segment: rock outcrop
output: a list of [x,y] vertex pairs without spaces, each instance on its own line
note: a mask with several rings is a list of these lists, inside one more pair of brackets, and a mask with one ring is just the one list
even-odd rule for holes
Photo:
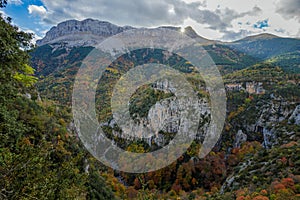
[[300,105],[298,105],[295,109],[290,118],[289,119],[289,123],[293,124],[300,125]]
[[[185,110],[189,107],[191,107],[201,116],[200,118],[198,130],[196,136],[198,140],[203,140],[208,128],[210,116],[210,110],[209,105],[206,99],[198,99],[196,103],[188,100],[177,99],[177,97],[170,97],[170,98],[159,100],[156,104],[152,106],[148,113],[147,117],[142,118],[138,116],[137,120],[133,121],[123,131],[130,133],[134,132],[137,138],[141,138],[149,144],[149,146],[154,143],[159,146],[163,146],[170,141],[171,138],[167,137],[164,133],[166,133],[169,135],[176,134],[180,128],[183,124],[189,122],[183,122],[184,120],[181,115],[181,111]],[[152,88],[156,90],[161,90],[165,92],[175,93],[176,88],[170,82],[166,80],[161,80],[163,81],[158,81],[152,85]],[[113,134],[119,137],[131,140],[137,139],[135,137],[131,138],[126,134],[119,132],[117,128],[113,133]],[[108,125],[112,128],[115,128],[116,123],[114,119],[109,122],[102,125]]]
[[[72,20],[65,21],[60,23],[56,26],[52,27],[46,34],[46,36],[42,39],[37,41],[36,45],[41,46],[47,44],[63,44],[67,47],[82,46],[94,46],[98,44],[107,38],[125,31],[129,30],[136,29],[136,28],[129,26],[118,26],[108,22],[91,19],[87,19],[82,21]],[[206,43],[213,42],[211,41],[199,36],[191,27],[186,27],[184,33],[190,37],[198,40],[199,42]],[[157,28],[163,28],[172,30],[177,31],[181,31],[180,27],[165,26]]]
[[247,141],[247,135],[243,133],[242,129],[241,131],[240,129],[236,135],[235,140],[233,146],[234,148],[241,147],[242,144]]
[[38,40],[37,43],[38,46],[41,46],[45,44],[60,43],[66,43],[70,46],[92,46],[102,41],[106,38],[117,34],[127,30],[134,29],[133,27],[127,26],[122,27],[112,24],[108,22],[95,20],[91,19],[87,19],[82,21],[72,20],[67,21],[60,23],[56,26],[52,27],[46,34],[46,35],[42,40]]

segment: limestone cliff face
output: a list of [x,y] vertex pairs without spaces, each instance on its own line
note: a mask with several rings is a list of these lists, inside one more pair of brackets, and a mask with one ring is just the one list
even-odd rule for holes
[[[271,95],[270,100],[266,101],[262,100],[257,103],[256,108],[249,109],[241,119],[241,124],[233,124],[234,126],[237,125],[237,130],[241,129],[243,131],[237,131],[234,146],[237,146],[245,142],[243,138],[247,137],[247,140],[257,140],[258,134],[262,139],[262,146],[265,148],[270,148],[282,142],[278,141],[285,137],[292,137],[296,134],[292,132],[287,132],[284,127],[279,124],[287,120],[290,124],[294,124],[299,125],[299,115],[300,105],[296,106],[294,102],[294,104],[285,100],[281,97],[275,97]],[[251,119],[250,119],[249,115],[251,112],[257,115]],[[246,136],[242,135],[246,133]],[[285,134],[285,136],[282,135]]]
[[234,148],[241,147],[241,144],[247,141],[247,135],[243,133],[242,129],[241,131],[240,129],[236,135],[235,140],[233,146]]
[[133,27],[127,26],[122,27],[112,24],[108,22],[95,20],[91,19],[87,19],[82,21],[72,20],[67,21],[63,22],[52,28],[47,32],[45,37],[41,40],[37,40],[37,45],[41,46],[41,45],[53,43],[58,43],[63,42],[68,44],[71,46],[88,46],[88,45],[92,46],[103,40],[108,37],[112,36],[127,30],[134,29]]
[[[201,116],[197,133],[197,139],[203,140],[209,124],[210,114],[210,109],[208,103],[206,99],[200,99],[195,102],[187,100],[178,99],[177,97],[171,97],[157,102],[151,108],[148,113],[148,116],[143,118],[138,117],[138,120],[129,124],[129,126],[122,130],[128,133],[135,133],[137,138],[141,138],[145,141],[150,145],[154,143],[159,146],[163,146],[172,139],[168,137],[162,133],[172,134],[176,134],[180,128],[184,123],[188,123],[183,118],[180,111],[185,111],[189,107],[196,111],[195,114]],[[161,80],[163,81],[158,81],[152,85],[153,89],[157,90],[161,90],[167,92],[175,93],[176,89],[168,80]],[[129,139],[137,139],[135,138],[128,138],[128,135],[122,133],[117,131],[112,132],[117,136]],[[115,127],[116,123],[113,119],[109,124],[112,128]]]
[[298,105],[295,109],[293,113],[289,119],[289,123],[293,124],[300,125],[300,105]]
[[[102,41],[107,38],[122,32],[129,30],[136,29],[136,28],[129,26],[118,26],[108,22],[90,19],[87,19],[82,21],[72,20],[65,21],[60,23],[56,26],[52,27],[46,34],[46,36],[42,39],[37,41],[37,45],[40,46],[47,44],[59,44],[63,43],[66,47],[85,46],[94,46]],[[190,26],[185,29],[185,34],[192,38],[196,39],[200,42],[206,43],[213,42],[199,36]],[[180,27],[165,26],[163,27],[158,27],[177,31],[181,31]]]
[[[294,158],[292,159],[293,153],[292,146],[299,141],[300,137],[298,128],[300,120],[300,104],[293,102],[289,102],[281,97],[275,97],[271,94],[270,101],[265,101],[263,100],[257,103],[256,112],[257,110],[257,117],[250,123],[241,125],[244,131],[240,130],[237,132],[233,146],[236,147],[246,141],[252,135],[258,134],[262,135],[262,147],[269,149],[263,154],[258,154],[248,159],[248,158],[244,160],[235,167],[235,171],[227,177],[221,188],[221,193],[244,187],[241,185],[246,184],[247,180],[253,180],[253,178],[268,172],[279,172],[282,168],[278,160],[282,158],[282,155],[285,155],[287,160],[297,160]],[[296,128],[287,128],[291,125]],[[271,173],[271,176],[277,176],[275,174]]]

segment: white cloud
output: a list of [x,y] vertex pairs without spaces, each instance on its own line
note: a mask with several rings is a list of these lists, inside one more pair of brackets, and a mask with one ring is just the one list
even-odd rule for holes
[[7,16],[7,14],[2,10],[0,10],[0,15],[1,13],[2,17],[6,18]]
[[40,40],[44,37],[39,36],[36,34],[33,35],[32,43],[35,44],[36,44],[37,39],[38,40]]
[[7,4],[8,2],[8,4],[21,5],[23,4],[22,0],[8,0]]
[[32,35],[33,36],[31,41],[34,45],[35,44],[37,40],[42,39],[42,37],[37,34],[37,32],[31,29],[25,28],[23,28],[19,26],[19,28],[18,26],[19,30],[24,32],[32,34]]
[[46,8],[44,6],[30,5],[29,4],[28,9],[29,14],[37,15],[42,17],[45,16],[45,15],[47,12]]
[[243,10],[243,12],[226,7],[221,9],[208,9],[207,6],[209,1],[204,1],[186,0],[189,2],[185,2],[182,0],[133,0],[129,1],[119,0],[106,0],[90,1],[74,0],[71,5],[68,0],[54,1],[49,1],[43,0],[43,2],[48,11],[46,15],[43,19],[45,23],[51,24],[55,25],[60,22],[69,19],[76,19],[81,20],[87,18],[92,18],[109,21],[119,25],[125,25],[151,27],[165,25],[175,25],[179,26],[184,24],[186,20],[190,19],[197,23],[200,26],[205,27],[214,31],[221,37],[220,33],[225,31],[232,26],[232,20],[246,16],[254,16],[260,13],[261,9],[254,5]]
[[[164,25],[173,25],[177,26],[190,25],[195,28],[199,35],[212,39],[234,40],[250,34],[266,32],[273,33],[278,33],[284,36],[296,36],[300,33],[298,17],[300,12],[295,14],[295,10],[299,9],[298,0],[272,0],[268,1],[252,0],[243,0],[242,4],[240,0],[165,0],[133,0],[129,1],[119,0],[97,0],[93,1],[73,0],[71,4],[69,0],[52,1],[42,0],[44,6],[31,5],[28,7],[29,13],[37,15],[41,17],[43,23],[50,25],[55,25],[63,21],[71,19],[83,20],[89,18],[112,22],[118,25],[128,25],[140,27],[152,27]],[[268,23],[269,27],[261,29],[254,28],[254,24],[265,19],[269,19]],[[286,12],[291,12],[290,18],[282,14]],[[287,2],[294,2],[293,6],[289,6]],[[278,32],[281,28],[286,31]],[[295,17],[291,16],[298,15]]]

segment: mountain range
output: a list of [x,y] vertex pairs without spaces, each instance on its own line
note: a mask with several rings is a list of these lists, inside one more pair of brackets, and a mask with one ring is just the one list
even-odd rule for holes
[[[211,154],[202,160],[197,157],[192,149],[185,154],[170,167],[158,172],[169,175],[159,177],[160,181],[148,174],[142,177],[148,181],[153,179],[158,191],[175,191],[178,196],[181,190],[189,192],[200,187],[210,191],[216,190],[222,193],[230,192],[231,197],[222,196],[218,199],[233,199],[241,188],[250,188],[242,190],[250,192],[255,200],[255,192],[267,188],[270,196],[272,191],[276,191],[272,185],[281,184],[288,178],[292,179],[298,185],[298,189],[291,189],[294,196],[299,193],[299,154],[300,118],[300,40],[293,38],[283,38],[269,34],[263,34],[247,37],[238,41],[228,42],[209,40],[200,36],[190,27],[186,27],[183,33],[198,41],[208,53],[220,71],[225,84],[227,98],[226,119],[222,135]],[[113,86],[122,75],[135,66],[150,62],[170,65],[186,75],[187,79],[193,86],[201,101],[195,107],[199,106],[203,119],[199,128],[197,142],[202,141],[205,128],[209,122],[210,109],[208,108],[209,95],[205,87],[205,83],[194,74],[190,63],[175,54],[166,59],[162,50],[152,49],[140,49],[124,55],[119,58],[107,68],[98,84],[96,95],[96,108],[98,116],[107,137],[113,140],[116,144],[125,149],[134,146],[134,150],[152,151],[165,145],[173,138],[178,126],[172,122],[181,120],[179,113],[180,102],[172,104],[171,100],[177,99],[170,93],[172,85],[163,80],[139,88],[130,100],[130,113],[132,118],[145,126],[157,126],[163,122],[163,116],[173,113],[169,120],[156,137],[134,142],[122,138],[122,132],[113,119],[110,107],[110,100]],[[122,27],[106,22],[90,19],[81,21],[71,20],[61,23],[50,29],[42,40],[37,41],[37,48],[31,53],[33,66],[39,79],[37,86],[42,99],[50,99],[60,105],[71,108],[71,98],[74,80],[84,58],[93,50],[95,45],[116,34],[137,28],[129,26]],[[122,183],[127,186],[135,185],[135,189],[139,188],[138,183],[142,184],[135,175],[119,174]],[[180,27],[163,26],[157,28],[183,31]],[[74,124],[70,123],[69,127],[74,129]],[[199,148],[196,142],[192,148]]]
[[[125,31],[131,30],[136,28],[129,26],[123,26],[123,27],[112,24],[108,22],[90,19],[88,19],[81,21],[73,20],[65,21],[60,23],[56,26],[52,27],[46,34],[46,36],[42,39],[37,41],[37,45],[40,46],[47,44],[59,43],[61,42],[65,43],[69,46],[92,46],[99,43],[105,39],[109,37]],[[185,33],[192,38],[196,38],[202,42],[209,42],[209,40],[201,37],[190,27],[185,27]],[[181,27],[163,26],[161,28],[165,28],[170,29],[176,31],[180,31]]]
[[[237,67],[237,69],[243,68],[249,66],[253,63],[260,61],[264,61],[272,63],[290,71],[299,71],[300,69],[297,59],[299,59],[300,45],[300,40],[293,38],[281,38],[277,36],[269,34],[263,34],[252,36],[233,42],[224,42],[209,40],[200,36],[194,31],[192,27],[186,27],[183,32],[190,37],[195,39],[206,48],[217,65],[222,65],[222,67],[230,66]],[[40,47],[48,44],[52,49],[53,52],[61,47],[71,48],[76,47],[85,47],[94,46],[107,38],[127,30],[137,29],[130,26],[118,26],[108,22],[89,19],[81,21],[71,20],[63,22],[51,28],[43,39],[37,41],[36,44]],[[165,28],[177,31],[181,31],[180,27],[163,26],[157,28]]]

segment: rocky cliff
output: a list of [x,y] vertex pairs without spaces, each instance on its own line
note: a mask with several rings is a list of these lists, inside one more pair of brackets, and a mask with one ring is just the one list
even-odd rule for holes
[[[143,140],[150,146],[155,143],[158,146],[163,146],[170,142],[170,134],[175,135],[178,131],[184,120],[181,115],[182,111],[187,109],[187,107],[193,107],[194,111],[195,109],[201,117],[200,118],[198,130],[196,134],[197,140],[203,140],[208,128],[210,119],[210,109],[209,104],[205,98],[200,99],[196,102],[189,101],[185,101],[176,97],[170,97],[170,98],[159,100],[156,104],[152,106],[148,113],[147,117],[142,117],[138,116],[137,120],[135,120],[135,123],[131,123],[124,131],[130,133],[134,132],[138,136],[143,136]],[[176,93],[176,88],[167,80],[162,80],[154,83],[151,87],[155,90],[160,90],[169,93]],[[112,120],[108,123],[104,123],[103,125],[109,126],[114,129],[113,134],[116,136],[127,139],[132,140],[137,138],[129,138],[128,135],[123,135],[119,128],[116,128],[116,124],[115,120]]]
[[[56,26],[52,27],[46,34],[46,36],[42,39],[37,41],[37,45],[40,46],[47,44],[60,44],[62,43],[69,47],[80,46],[93,46],[97,44],[105,39],[109,37],[128,30],[137,29],[130,26],[118,26],[108,22],[91,19],[87,19],[82,21],[72,20],[65,21],[60,23]],[[185,27],[184,33],[192,38],[196,38],[199,42],[203,42],[207,43],[211,41],[201,37],[194,31],[192,27]],[[181,27],[163,26],[157,28],[161,28],[170,29],[176,31],[181,31]]]
[[41,40],[37,40],[37,45],[40,46],[44,45],[44,44],[61,43],[61,42],[69,44],[71,46],[92,46],[98,42],[103,40],[108,37],[112,36],[127,30],[134,29],[133,27],[127,26],[122,27],[112,24],[108,22],[95,20],[91,19],[87,19],[82,21],[72,20],[66,21],[59,24],[53,27],[47,32],[45,37]]

